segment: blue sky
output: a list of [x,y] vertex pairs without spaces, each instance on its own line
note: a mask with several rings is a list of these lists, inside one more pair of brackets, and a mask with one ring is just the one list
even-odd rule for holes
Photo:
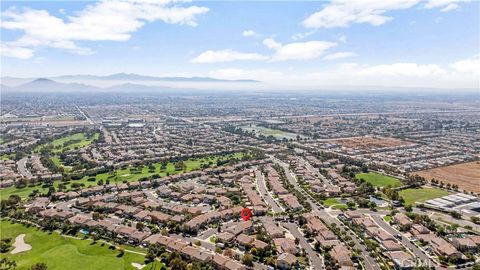
[[364,85],[479,88],[480,2],[460,0],[427,0],[353,1],[335,0],[334,1],[278,2],[209,1],[149,3],[140,1],[78,2],[2,2],[2,76],[36,77],[69,74],[96,74],[101,75],[124,72],[152,75],[208,76],[229,79],[256,79],[273,83],[310,86],[347,85]]

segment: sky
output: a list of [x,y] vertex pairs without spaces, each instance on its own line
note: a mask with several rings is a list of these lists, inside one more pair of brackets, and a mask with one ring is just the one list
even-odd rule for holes
[[335,86],[369,86],[447,88],[480,88],[480,1],[456,0],[373,0],[293,1],[173,1],[169,0],[151,1],[97,1],[62,1],[1,1],[1,76],[42,77],[75,74],[105,75],[122,72],[158,76],[205,76],[223,79],[254,79],[274,85],[311,88]]

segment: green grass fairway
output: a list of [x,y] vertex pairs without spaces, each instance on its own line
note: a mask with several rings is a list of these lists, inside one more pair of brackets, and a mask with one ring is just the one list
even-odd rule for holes
[[[83,148],[91,144],[94,140],[98,140],[100,134],[96,133],[92,136],[91,137],[87,137],[85,133],[77,133],[72,135],[63,137],[55,140],[45,145],[36,146],[35,151],[40,151],[44,146],[49,145],[53,146],[53,152],[56,153],[60,153],[64,151],[71,150],[79,148]],[[64,146],[64,143],[71,141],[71,140],[75,140],[75,141],[79,140],[79,142],[74,143]]]
[[[43,262],[47,264],[49,270],[80,269],[96,269],[100,270],[135,269],[131,264],[133,262],[144,264],[144,256],[127,252],[121,257],[117,257],[120,251],[109,249],[106,243],[102,248],[101,243],[94,244],[89,240],[82,240],[67,238],[57,233],[50,233],[44,232],[33,226],[29,227],[8,221],[3,220],[0,222],[1,238],[12,238],[12,243],[19,234],[26,234],[25,238],[25,242],[33,247],[31,250],[12,255],[11,252],[0,254],[0,257],[8,257],[16,261],[17,265],[17,269],[28,269],[32,265],[39,262]],[[142,269],[151,269],[151,264]]]
[[432,199],[441,197],[452,194],[451,193],[451,192],[435,188],[421,188],[417,189],[410,189],[400,190],[399,195],[403,197],[405,201],[405,205],[424,202],[430,199]]
[[297,138],[297,134],[284,131],[276,129],[271,129],[266,127],[260,126],[253,126],[251,127],[244,127],[243,129],[249,132],[254,132],[260,135],[268,136],[272,136],[277,139],[295,139]]
[[399,179],[392,177],[372,172],[368,172],[370,173],[362,173],[356,174],[355,178],[358,179],[363,179],[367,182],[372,184],[373,186],[380,187],[387,187],[389,186],[394,187],[398,187],[402,185],[401,181]]

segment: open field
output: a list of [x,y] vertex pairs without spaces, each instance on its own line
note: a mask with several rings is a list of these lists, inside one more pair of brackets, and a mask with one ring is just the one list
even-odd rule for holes
[[338,143],[345,147],[349,148],[358,149],[363,149],[365,150],[375,148],[393,147],[410,145],[413,143],[406,141],[400,140],[400,139],[384,137],[377,137],[365,136],[363,137],[357,137],[331,140],[332,143]]
[[398,187],[402,185],[401,181],[398,179],[393,177],[371,172],[368,173],[360,173],[355,175],[356,180],[357,179],[363,179],[367,182],[372,184],[373,186],[380,187],[387,187],[389,186],[394,187]]
[[480,193],[480,161],[475,161],[477,162],[472,162],[459,164],[443,167],[436,168],[427,170],[419,171],[413,173],[421,176],[428,180],[434,179],[448,183],[458,185],[459,189]]
[[[44,232],[33,226],[29,227],[8,221],[2,220],[0,223],[1,237],[14,239],[21,234],[25,234],[25,242],[33,247],[31,250],[15,254],[7,253],[0,254],[0,257],[7,257],[16,261],[17,265],[17,269],[29,269],[30,266],[36,263],[42,262],[47,264],[49,270],[78,269],[97,269],[101,270],[132,269],[136,269],[130,264],[135,263],[144,264],[144,256],[127,252],[122,257],[117,257],[120,251],[109,249],[107,245],[101,246],[101,242],[94,245],[92,241],[75,239],[65,237],[55,232],[51,233]],[[142,269],[148,270],[151,269],[151,264]]]
[[[41,145],[35,148],[35,151],[39,151],[43,148],[47,146],[53,146],[53,153],[60,153],[67,150],[71,150],[79,148],[83,148],[91,144],[94,140],[98,140],[100,133],[95,133],[92,137],[87,137],[85,133],[77,133],[72,135],[63,137],[55,140],[45,145]],[[75,143],[68,143],[73,142]]]
[[433,188],[420,188],[416,189],[410,188],[411,189],[400,190],[399,195],[403,197],[405,201],[405,205],[424,202],[428,200],[445,196],[450,194],[452,193],[441,189]]
[[243,127],[244,130],[250,132],[254,132],[259,135],[270,136],[272,136],[277,139],[293,139],[297,138],[297,134],[293,133],[291,133],[276,129],[272,129],[261,126],[253,126],[251,127]]
[[[78,180],[72,180],[68,183],[63,183],[70,189],[72,184],[82,184],[86,187],[92,186],[96,186],[101,179],[105,185],[107,180],[111,183],[118,183],[138,181],[139,179],[155,175],[164,176],[188,172],[202,168],[204,166],[215,167],[218,160],[234,159],[242,159],[246,153],[240,152],[234,154],[213,156],[196,159],[190,159],[183,162],[184,168],[177,170],[175,168],[175,164],[169,161],[164,168],[161,163],[153,163],[154,170],[150,170],[148,166],[130,167],[123,169],[118,169],[109,173],[101,173],[91,177],[86,176]],[[36,186],[30,186],[22,188],[11,187],[0,189],[0,196],[2,199],[14,194],[18,195],[22,198],[26,198],[35,189],[41,193],[45,193],[49,190],[39,185]],[[62,181],[55,181],[54,186],[57,190]]]

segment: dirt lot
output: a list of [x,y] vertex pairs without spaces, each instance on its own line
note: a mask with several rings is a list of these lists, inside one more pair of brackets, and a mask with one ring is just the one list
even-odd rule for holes
[[475,162],[472,162],[454,165],[432,169],[420,171],[414,173],[423,177],[428,180],[434,178],[443,182],[458,185],[460,189],[474,192],[480,194],[480,162],[479,161]]
[[358,137],[342,139],[333,140],[333,142],[338,143],[345,147],[349,148],[358,149],[369,149],[389,147],[404,146],[413,144],[413,143],[394,138],[382,137],[376,137],[366,136],[364,137]]

